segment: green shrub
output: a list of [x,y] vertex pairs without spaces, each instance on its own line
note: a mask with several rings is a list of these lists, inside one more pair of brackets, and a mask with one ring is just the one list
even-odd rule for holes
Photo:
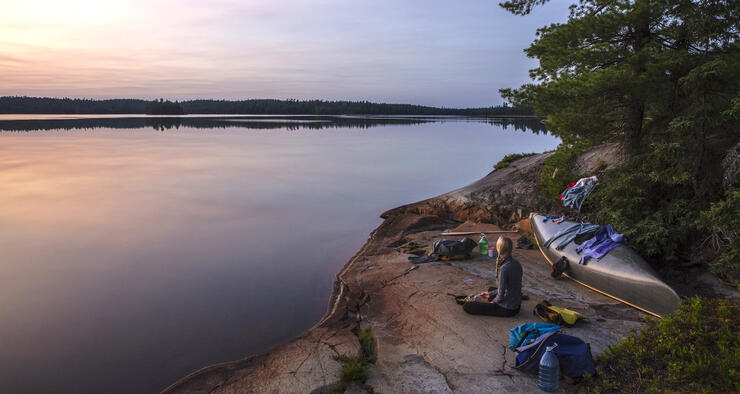
[[342,354],[335,356],[334,359],[343,363],[346,363],[350,361],[351,357],[345,354]]
[[740,388],[740,307],[740,300],[714,299],[701,299],[697,297],[686,300],[678,311],[660,320],[651,318],[643,330],[608,348],[598,360],[598,375],[584,380],[582,391],[590,392],[737,392]]
[[[354,381],[359,381],[364,382],[367,376],[367,368],[368,364],[375,363],[376,359],[375,342],[371,328],[364,329],[360,328],[356,332],[360,345],[357,355],[349,356],[345,354],[337,355],[335,359],[343,363],[339,373],[339,378],[341,382],[346,383]],[[337,389],[343,387],[338,384]]]
[[740,280],[740,240],[738,236],[740,229],[740,190],[734,189],[727,192],[724,199],[713,203],[708,210],[701,213],[697,226],[709,232],[709,236],[704,242],[717,253],[717,257],[709,266],[711,271],[719,276],[738,284]]
[[[575,160],[583,152],[583,147],[565,144],[561,144],[544,162],[541,171],[539,188],[542,194],[550,201],[555,201],[564,190],[566,185],[577,180],[581,176],[575,172],[574,167]],[[551,177],[557,168],[558,172],[555,178]]]
[[514,154],[509,154],[503,157],[494,167],[497,171],[498,170],[508,167],[513,162],[519,159],[537,154],[535,153],[512,153]]
[[693,230],[698,211],[692,204],[692,195],[690,185],[690,175],[675,168],[672,157],[680,154],[681,147],[671,143],[653,152],[636,156],[615,169],[602,176],[599,186],[589,197],[584,205],[584,211],[593,212],[595,220],[599,223],[610,223],[618,231],[625,234],[631,246],[638,250],[642,256],[659,256],[667,261],[676,259],[681,245],[686,243],[689,233]]
[[[716,169],[707,168],[707,178],[702,185],[696,185],[694,163],[690,160],[676,160],[689,155],[688,147],[679,142],[653,143],[650,151],[632,157],[626,162],[601,176],[599,185],[584,203],[583,211],[589,213],[592,221],[603,224],[610,223],[618,231],[626,236],[629,244],[645,257],[649,257],[661,263],[675,261],[680,257],[686,259],[695,251],[699,238],[706,237],[706,232],[697,225],[700,212],[709,207],[709,202],[719,197],[719,187],[710,180],[720,178],[712,175]],[[727,211],[724,207],[716,209],[732,216],[732,211]],[[703,195],[698,195],[697,190]]]
[[362,358],[365,362],[370,363],[375,363],[376,359],[375,346],[375,341],[372,335],[372,331],[368,328],[369,329],[359,329],[357,332],[358,339],[360,343],[360,350]]
[[343,382],[359,381],[364,382],[367,376],[367,366],[365,362],[358,356],[352,356],[354,357],[349,357],[340,370],[339,375],[340,380]]

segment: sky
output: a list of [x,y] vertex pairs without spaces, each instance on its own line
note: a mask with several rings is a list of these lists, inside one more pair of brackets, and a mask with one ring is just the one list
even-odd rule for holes
[[525,17],[510,15],[493,0],[440,1],[436,0],[210,0],[0,0],[0,96],[11,95],[100,98],[239,99],[251,98],[361,100],[453,107],[476,107],[502,104],[498,89],[518,86],[529,81],[528,70],[536,66],[536,60],[527,58],[523,51],[534,39],[537,27],[567,20],[569,2],[554,1]]

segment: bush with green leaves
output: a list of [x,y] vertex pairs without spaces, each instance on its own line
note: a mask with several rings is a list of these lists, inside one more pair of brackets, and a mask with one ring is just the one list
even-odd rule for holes
[[710,265],[710,271],[735,283],[740,283],[740,239],[739,235],[740,229],[740,190],[735,188],[727,192],[724,198],[711,204],[709,209],[701,213],[697,225],[710,234],[701,243],[716,254],[716,258]]
[[597,364],[598,374],[585,380],[581,392],[596,393],[627,392],[633,393],[648,392],[688,392],[727,393],[740,391],[740,303],[739,299],[703,299],[696,297],[684,301],[680,309],[662,319],[651,318],[641,332],[635,332],[620,343],[610,346],[599,358]]
[[356,332],[360,345],[357,355],[352,356],[342,355],[338,355],[335,359],[343,364],[340,370],[339,375],[340,383],[345,384],[354,381],[364,382],[367,377],[367,370],[368,364],[375,363],[376,359],[375,344],[375,340],[372,334],[372,330],[368,328],[359,328]]
[[[539,191],[546,197],[548,201],[557,201],[558,197],[564,190],[567,184],[576,180],[580,177],[573,167],[578,155],[582,153],[583,147],[579,145],[560,144],[550,157],[546,158],[541,169],[541,174],[539,184]],[[555,177],[553,176],[557,169],[557,173]]]
[[513,162],[522,158],[530,156],[535,155],[535,153],[515,153],[509,154],[504,156],[499,162],[495,164],[494,169],[499,170],[510,166],[512,162]]
[[339,377],[342,382],[360,381],[364,382],[367,376],[367,367],[364,361],[358,356],[351,356],[353,357],[348,357],[342,360],[343,365],[339,373]]

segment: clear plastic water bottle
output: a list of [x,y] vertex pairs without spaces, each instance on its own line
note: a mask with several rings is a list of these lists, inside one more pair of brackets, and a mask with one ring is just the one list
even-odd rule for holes
[[481,233],[481,237],[479,243],[479,253],[482,255],[487,255],[488,253],[488,242],[486,238],[484,233]]
[[556,342],[553,346],[546,347],[546,352],[540,360],[538,378],[538,387],[545,392],[556,392],[559,388],[559,361],[553,351],[558,345]]

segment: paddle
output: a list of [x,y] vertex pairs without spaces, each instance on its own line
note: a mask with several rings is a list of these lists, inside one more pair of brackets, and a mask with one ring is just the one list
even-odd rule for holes
[[441,236],[456,236],[475,235],[483,233],[484,234],[496,234],[513,233],[517,233],[520,231],[516,230],[512,230],[510,231],[482,231],[460,232],[445,232],[438,234]]

